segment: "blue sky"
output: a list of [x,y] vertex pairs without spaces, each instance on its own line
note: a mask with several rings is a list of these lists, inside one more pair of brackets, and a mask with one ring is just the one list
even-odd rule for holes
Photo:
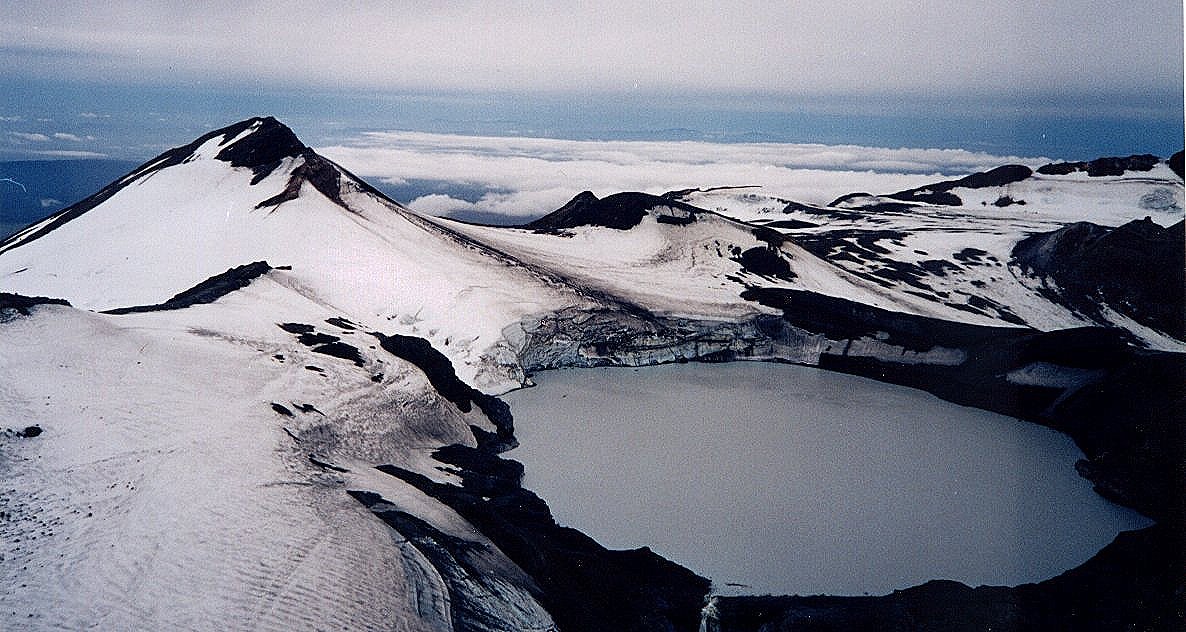
[[1160,0],[1139,3],[1072,0],[1042,3],[984,0],[976,2],[676,2],[639,4],[631,2],[357,2],[7,2],[0,7],[0,158],[93,155],[143,159],[209,129],[255,114],[276,114],[312,144],[336,143],[364,131],[390,129],[575,138],[676,138],[870,144],[879,146],[958,147],[994,152],[1084,158],[1104,153],[1171,152],[1182,146],[1182,3]]

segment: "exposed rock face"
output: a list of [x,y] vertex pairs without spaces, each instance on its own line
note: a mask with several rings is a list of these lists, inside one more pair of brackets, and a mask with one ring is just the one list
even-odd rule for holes
[[638,225],[651,209],[667,208],[673,210],[669,213],[657,213],[657,219],[666,223],[681,224],[690,223],[700,209],[679,201],[649,194],[633,192],[618,193],[599,200],[592,192],[586,191],[579,194],[561,208],[523,226],[537,231],[552,232],[583,226],[602,226],[625,231]]
[[103,312],[116,315],[134,313],[181,309],[199,304],[211,303],[230,293],[247,286],[254,279],[273,269],[266,261],[258,261],[230,269],[176,295],[160,304],[113,309]]
[[1109,228],[1086,222],[1079,222],[1055,231],[1030,236],[1017,244],[1012,252],[1013,263],[1027,273],[1047,282],[1043,289],[1051,298],[1089,316],[1095,316],[1105,306],[1129,317],[1141,324],[1181,339],[1186,335],[1186,236],[1183,221],[1165,229],[1147,218],[1115,228]]
[[383,349],[415,365],[423,371],[435,389],[463,412],[469,412],[474,404],[482,411],[497,430],[494,437],[477,432],[480,447],[496,452],[505,451],[517,445],[513,435],[513,419],[505,402],[475,389],[458,378],[449,359],[431,346],[428,341],[418,337],[374,333]]
[[[436,483],[416,473],[387,465],[378,468],[448,505],[481,531],[533,580],[532,594],[547,610],[559,628],[568,632],[614,630],[645,632],[655,630],[696,630],[700,622],[698,613],[711,582],[645,549],[610,551],[578,531],[557,525],[543,500],[518,485],[523,470],[520,464],[461,446],[451,446],[436,453],[436,459],[459,468],[463,486]],[[432,540],[432,547],[445,550],[434,557],[446,560],[473,557],[472,544],[415,529],[409,530],[418,537]],[[405,534],[413,517],[376,511],[377,515]],[[446,576],[466,574],[466,566],[449,561],[438,565]],[[476,622],[460,621],[457,630],[485,629],[477,617]],[[455,589],[462,607],[468,609],[466,602],[477,601]],[[358,498],[374,510],[380,498]],[[449,568],[459,566],[461,573],[450,573]],[[481,575],[468,574],[481,582]]]
[[27,316],[31,314],[30,309],[38,305],[58,305],[69,306],[68,302],[62,299],[43,297],[33,297],[17,294],[0,292],[0,316],[4,311],[11,310],[23,315]]
[[291,130],[271,116],[246,120],[222,130],[224,138],[232,138],[246,131],[254,125],[258,128],[242,141],[233,143],[222,149],[214,158],[227,162],[236,167],[251,167],[255,174],[253,184],[257,183],[277,168],[283,159],[301,155],[307,148]]
[[759,316],[744,322],[708,321],[642,315],[608,308],[603,310],[569,309],[521,322],[504,329],[503,334],[510,346],[508,362],[522,367],[527,372],[564,367],[639,366],[675,362],[700,361],[725,361],[741,359],[782,360],[813,363],[813,343],[809,338],[797,339],[777,316]]
[[843,631],[867,630],[908,631],[960,631],[1007,630],[1011,631],[1088,630],[1178,630],[1186,617],[1182,599],[1180,570],[1186,562],[1182,531],[1159,525],[1144,530],[1123,533],[1087,563],[1050,580],[1014,588],[981,586],[976,589],[951,581],[935,581],[880,597],[716,597],[706,610],[703,632],[777,632],[797,630]]
[[1031,176],[1034,171],[1023,165],[1006,165],[984,172],[980,172],[955,180],[947,181],[891,194],[887,197],[906,201],[940,205],[955,206],[962,205],[962,200],[950,191],[955,188],[964,188],[975,189],[1002,186],[1023,180]]
[[1086,172],[1090,177],[1113,176],[1123,175],[1127,171],[1145,172],[1151,170],[1162,160],[1158,157],[1148,154],[1125,157],[1103,157],[1090,161],[1052,163],[1038,167],[1037,172],[1044,175],[1065,175],[1077,172]]
[[1172,155],[1167,161],[1168,166],[1180,177],[1184,176],[1184,151],[1179,151]]

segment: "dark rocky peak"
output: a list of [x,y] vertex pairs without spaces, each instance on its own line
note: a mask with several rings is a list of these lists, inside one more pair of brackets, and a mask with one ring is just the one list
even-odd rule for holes
[[135,170],[119,182],[131,182],[157,171],[194,160],[199,149],[214,139],[218,139],[220,150],[213,158],[230,163],[233,167],[250,167],[256,175],[251,184],[259,182],[278,167],[282,159],[310,151],[289,128],[272,117],[253,117],[205,134],[186,145],[168,150]]
[[1165,229],[1147,218],[1111,228],[1085,222],[1074,223],[1052,232],[1035,234],[1019,242],[1012,251],[1013,263],[1034,276],[1054,281],[1054,298],[1079,312],[1093,317],[1101,315],[1102,303],[1142,324],[1180,339],[1186,338],[1186,224],[1179,222]]
[[1052,163],[1038,167],[1037,172],[1044,175],[1065,175],[1077,172],[1086,172],[1090,177],[1113,176],[1122,176],[1126,171],[1145,172],[1149,171],[1162,161],[1159,157],[1148,154],[1123,157],[1103,157],[1090,161]]
[[696,214],[704,210],[680,201],[644,193],[634,192],[617,193],[600,199],[588,191],[584,191],[557,210],[521,227],[543,232],[553,232],[583,226],[600,226],[622,230],[627,230],[638,225],[645,216],[655,211],[657,221],[672,224],[687,224],[695,221]]
[[1166,161],[1171,170],[1172,170],[1180,177],[1184,177],[1184,151],[1179,151],[1174,154]]
[[272,117],[251,118],[213,133],[217,135],[221,132],[225,141],[230,140],[250,130],[248,134],[221,149],[214,158],[231,163],[234,167],[248,167],[256,169],[276,164],[283,159],[300,155],[308,149],[289,128]]
[[299,196],[303,184],[307,182],[319,192],[339,206],[350,210],[341,196],[343,181],[350,180],[358,189],[384,199],[388,198],[335,163],[321,156],[302,142],[291,129],[272,116],[248,119],[205,135],[187,146],[191,154],[210,139],[221,136],[224,144],[214,158],[229,163],[234,167],[250,168],[254,174],[250,184],[255,185],[272,174],[286,159],[299,157],[303,160],[291,170],[287,185],[280,193],[257,204],[256,208],[276,207]]
[[975,173],[958,179],[940,182],[891,194],[885,197],[906,201],[938,205],[958,206],[963,204],[962,200],[950,191],[956,188],[978,189],[1003,186],[1024,180],[1034,173],[1028,166],[1014,164],[1001,166],[988,171]]

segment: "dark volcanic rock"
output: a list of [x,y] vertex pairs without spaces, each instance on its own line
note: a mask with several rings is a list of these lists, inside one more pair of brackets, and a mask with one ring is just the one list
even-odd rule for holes
[[9,310],[13,310],[23,315],[31,315],[30,308],[40,305],[54,305],[71,306],[66,300],[54,298],[42,297],[33,297],[17,294],[0,292],[0,311]]
[[334,343],[340,340],[340,337],[320,332],[311,331],[298,334],[298,341],[305,346],[313,347],[317,345],[326,345]]
[[[510,629],[511,622],[504,620],[505,615],[489,597],[491,590],[487,583],[495,578],[490,577],[492,571],[485,559],[487,555],[486,546],[444,533],[424,520],[398,509],[379,495],[372,492],[349,490],[349,494],[364,505],[400,534],[431,564],[445,584],[451,629],[457,632],[487,632]],[[527,586],[534,593],[538,593],[538,587]]]
[[1167,163],[1171,170],[1180,177],[1184,176],[1184,151],[1179,151],[1172,155],[1167,161]]
[[791,272],[789,263],[781,255],[777,248],[766,246],[759,246],[743,251],[737,259],[746,271],[763,276],[791,279],[795,276]]
[[702,210],[683,202],[643,193],[632,192],[618,193],[599,200],[592,192],[586,191],[579,194],[561,208],[522,227],[543,232],[553,232],[581,226],[600,226],[622,230],[627,230],[638,225],[651,209],[667,207],[680,211],[679,215],[666,214],[666,223],[685,224],[694,222],[694,215]]
[[[458,446],[439,450],[436,458],[461,468],[464,486],[436,483],[418,474],[389,465],[377,468],[407,482],[452,508],[478,529],[535,581],[537,599],[550,613],[561,631],[574,632],[616,630],[637,632],[661,630],[694,632],[699,627],[699,612],[711,582],[645,549],[610,551],[578,531],[557,525],[544,501],[517,484],[522,467],[495,456]],[[437,554],[434,564],[440,563],[450,568],[465,565],[467,542],[433,537],[433,545],[446,549],[452,560]],[[376,514],[411,539],[424,532],[397,517],[380,512]],[[364,504],[375,507],[380,498],[364,498],[354,493]],[[447,578],[453,571],[447,568],[441,571]]]
[[1038,168],[1037,173],[1045,175],[1064,175],[1085,170],[1090,177],[1113,176],[1123,175],[1127,171],[1146,172],[1151,170],[1161,161],[1158,157],[1148,154],[1125,157],[1103,157],[1087,162],[1082,161],[1074,162],[1051,163]]
[[290,128],[282,124],[273,117],[268,117],[248,119],[225,129],[224,137],[231,138],[258,124],[258,128],[245,138],[222,149],[214,158],[227,162],[236,167],[250,167],[255,175],[251,184],[256,184],[275,170],[284,158],[296,157],[307,149]]
[[723,597],[714,602],[715,617],[706,624],[706,632],[778,632],[795,630],[832,631],[878,630],[907,632],[1004,630],[1012,632],[1150,630],[1181,630],[1186,623],[1186,603],[1183,599],[1181,571],[1186,562],[1184,533],[1159,525],[1144,530],[1124,533],[1085,564],[1053,579],[1014,588],[985,586],[974,588],[952,581],[934,581],[879,597]]
[[1143,324],[1181,339],[1186,338],[1186,233],[1181,222],[1165,229],[1147,218],[1114,229],[1081,221],[1051,232],[1033,235],[1016,244],[1012,253],[1013,263],[1035,277],[1053,280],[1056,287],[1047,287],[1044,291],[1053,299],[1087,315],[1099,316],[1102,304]]
[[[342,208],[350,209],[341,196],[341,181],[346,172],[334,163],[324,158],[307,147],[301,154],[305,160],[293,170],[286,186],[280,193],[257,204],[255,208],[277,207],[283,203],[297,198],[304,183],[309,183],[319,192]],[[374,190],[370,190],[371,193],[386,198]]]
[[1145,172],[1150,170],[1160,162],[1160,158],[1146,153],[1145,155],[1135,155],[1124,158],[1107,157],[1093,160],[1088,163],[1086,169],[1088,175],[1093,177],[1104,176],[1117,176],[1122,175],[1127,171]]
[[818,227],[820,224],[805,221],[791,219],[793,220],[776,220],[763,223],[763,226],[780,229],[792,230]]
[[1077,162],[1071,162],[1051,163],[1041,166],[1036,170],[1038,174],[1049,175],[1067,175],[1074,172],[1086,170],[1087,164],[1084,160]]
[[178,294],[163,303],[153,305],[137,306],[107,310],[102,313],[119,315],[123,314],[173,310],[181,309],[195,305],[212,303],[224,296],[249,285],[251,281],[273,269],[266,261],[259,261],[229,269],[206,280],[193,287]]
[[891,194],[886,197],[907,201],[930,204],[955,206],[962,205],[962,200],[950,191],[955,188],[965,188],[974,189],[1003,186],[1026,179],[1032,175],[1033,171],[1024,165],[1006,165],[984,172],[980,172],[955,180],[941,182]]
[[357,325],[347,319],[340,317],[333,317],[326,319],[327,323],[335,326],[341,329],[349,331],[353,331],[358,329]]
[[353,362],[356,366],[363,367],[365,362],[358,348],[341,341],[333,341],[313,347],[313,352],[340,358]]
[[854,199],[865,197],[873,197],[871,193],[865,192],[855,192],[840,196],[828,204],[826,206],[833,207],[838,206],[846,202],[848,202]]
[[1005,165],[985,172],[975,173],[957,180],[940,184],[945,188],[953,188],[957,187],[975,189],[1002,186],[1024,180],[1034,174],[1030,168],[1023,165]]
[[513,435],[513,418],[506,403],[496,397],[481,392],[465,383],[458,377],[449,359],[430,345],[429,341],[421,338],[396,334],[388,336],[377,332],[372,332],[384,350],[415,365],[424,373],[435,390],[464,412],[469,412],[475,404],[496,427],[496,434],[475,432],[480,446],[494,452],[503,451],[517,445]]
[[341,337],[321,332],[317,332],[312,325],[300,323],[280,323],[279,327],[294,335],[301,344],[311,348],[313,352],[348,360],[360,367],[366,365],[359,348],[341,341]]

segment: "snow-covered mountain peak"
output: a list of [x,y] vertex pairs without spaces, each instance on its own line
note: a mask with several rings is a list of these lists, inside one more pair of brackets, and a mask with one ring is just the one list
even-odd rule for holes
[[[272,117],[254,117],[202,135],[190,143],[166,151],[85,199],[42,221],[0,242],[0,254],[32,242],[75,221],[99,207],[114,208],[144,206],[157,212],[161,221],[176,221],[169,211],[180,203],[195,203],[210,196],[212,191],[236,189],[241,200],[236,200],[233,205],[272,209],[299,196],[306,183],[339,207],[352,210],[343,197],[350,192],[363,192],[381,199],[381,194],[304,144],[292,130]],[[158,218],[145,216],[142,222],[155,223]]]
[[251,169],[254,174],[253,185],[265,178],[281,165],[285,159],[293,159],[314,153],[296,135],[291,129],[272,116],[250,118],[207,133],[188,144],[170,149],[146,163],[115,183],[119,185],[128,185],[167,168],[203,160],[216,160],[227,163],[233,167]]

